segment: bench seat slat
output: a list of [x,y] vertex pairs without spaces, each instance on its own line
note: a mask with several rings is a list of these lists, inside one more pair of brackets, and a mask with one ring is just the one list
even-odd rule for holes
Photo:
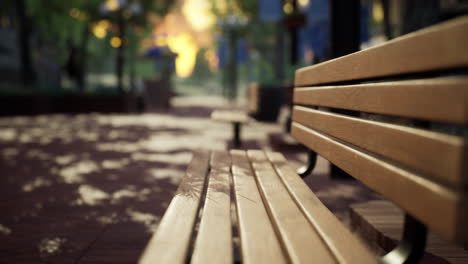
[[294,106],[293,120],[305,126],[340,139],[371,152],[401,163],[419,171],[433,178],[455,186],[463,186],[468,185],[468,174],[465,168],[466,153],[468,153],[467,145],[463,137],[452,136],[420,129],[351,117],[299,106]]
[[193,156],[185,175],[161,222],[156,233],[154,234],[143,253],[139,263],[143,264],[162,263],[185,263],[190,244],[191,237],[198,213],[206,176],[208,169],[210,154],[208,151],[194,151]]
[[371,78],[428,71],[440,70],[452,68],[460,68],[468,66],[468,52],[466,52],[466,43],[468,43],[468,16],[467,15],[396,38],[381,45],[332,60],[316,65],[303,68],[297,71],[295,77],[295,86],[305,86]]
[[296,139],[358,179],[370,188],[380,193],[391,200],[439,234],[447,239],[459,242],[463,245],[468,246],[468,232],[466,207],[468,199],[466,191],[456,191],[438,184],[388,163],[338,140],[297,123],[293,121],[292,134]]
[[459,124],[468,124],[468,109],[466,103],[468,100],[468,77],[445,77],[425,79],[350,85],[301,88],[296,88],[294,92],[294,104],[337,108],[372,113],[392,115],[426,120]]
[[280,234],[283,245],[292,263],[337,263],[338,261],[327,246],[323,242],[319,235],[302,213],[293,200],[285,187],[262,151],[249,150],[248,156],[255,174],[261,194],[277,232]]
[[342,224],[338,218],[330,212],[310,189],[306,184],[287,163],[287,161],[281,153],[268,152],[267,157],[273,165],[277,173],[295,201],[305,215],[337,258],[339,263],[376,263],[376,256],[372,255],[368,249]]
[[207,191],[199,229],[195,243],[194,250],[191,263],[198,263],[202,264],[209,263],[233,263],[233,250],[232,233],[231,212],[230,207],[231,203],[230,194],[230,181],[231,175],[230,171],[231,161],[229,154],[223,151],[213,151],[210,163],[211,170],[209,174]]
[[239,231],[242,260],[243,263],[288,263],[269,217],[256,184],[255,178],[245,151],[237,150],[231,150],[233,181]]
[[211,119],[218,121],[231,123],[234,122],[243,124],[248,123],[249,119],[248,115],[244,112],[243,111],[229,110],[215,110],[211,115]]

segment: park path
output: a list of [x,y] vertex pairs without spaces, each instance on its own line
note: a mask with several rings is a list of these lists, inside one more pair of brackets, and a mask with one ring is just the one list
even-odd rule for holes
[[[210,121],[209,116],[213,109],[231,108],[230,104],[218,97],[181,97],[174,100],[173,107],[170,111],[157,113],[104,115],[98,114],[74,115],[47,115],[32,117],[0,117],[0,263],[134,263],[140,254],[159,222],[174,193],[188,163],[193,149],[227,149],[231,147],[231,125]],[[279,151],[285,154],[294,168],[305,161],[305,149],[283,132],[283,126],[276,123],[265,123],[253,122],[243,129],[243,147]],[[306,181],[337,215],[343,215],[350,203],[369,200],[375,197],[355,183],[331,182],[328,178],[326,161],[319,159],[319,168]]]

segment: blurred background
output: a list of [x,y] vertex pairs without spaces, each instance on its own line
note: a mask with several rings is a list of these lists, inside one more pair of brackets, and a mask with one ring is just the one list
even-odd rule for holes
[[[468,13],[468,0],[148,0],[0,0],[0,263],[135,263],[151,236],[174,194],[195,149],[224,150],[234,148],[230,125],[210,119],[213,110],[240,110],[257,119],[245,125],[242,134],[242,148],[282,152],[294,168],[304,165],[307,159],[307,148],[297,143],[287,132],[295,70],[367,48],[457,15]],[[306,179],[307,184],[335,214],[344,220],[350,204],[381,199],[355,182],[330,178],[334,167],[321,158],[313,176]]]
[[[244,99],[249,84],[256,83],[271,89],[277,88],[282,89],[291,85],[295,69],[333,58],[330,46],[330,0],[91,0],[49,1],[31,0],[1,1],[0,15],[0,96],[18,96],[27,101],[27,96],[36,96],[69,95],[84,96],[123,95],[133,108],[140,111],[166,103],[165,97],[176,95],[218,95],[233,99]],[[360,48],[367,48],[408,31],[402,25],[405,15],[421,8],[421,4],[413,6],[400,0],[361,0],[359,14]],[[42,107],[31,108],[29,112],[86,111],[85,107],[70,109],[59,107],[57,103],[43,98]],[[2,109],[2,113],[27,113],[28,109]],[[424,7],[439,6],[438,1],[420,1]],[[107,103],[109,108],[120,110],[116,103]],[[2,108],[14,108],[16,104],[4,103]],[[100,109],[96,106],[87,110],[105,110],[104,103]],[[352,10],[339,16],[352,16]]]

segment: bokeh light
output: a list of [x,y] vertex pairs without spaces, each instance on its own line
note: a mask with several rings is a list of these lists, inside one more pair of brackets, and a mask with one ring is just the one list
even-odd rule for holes
[[195,64],[196,60],[196,56],[199,49],[191,35],[187,33],[183,33],[172,37],[168,37],[168,45],[172,51],[176,52],[178,55],[176,59],[176,74],[180,77],[186,77],[190,76],[193,71]]
[[380,2],[374,2],[372,8],[372,14],[374,21],[379,22],[379,23],[382,22],[384,17],[383,8]]
[[298,1],[300,6],[304,7],[308,5],[310,1],[308,0],[300,0]]
[[107,0],[105,4],[105,7],[110,11],[114,11],[118,9],[120,5],[119,2],[119,0]]
[[110,40],[110,45],[115,48],[119,48],[122,44],[122,40],[118,37],[112,37]]
[[291,14],[293,12],[293,8],[292,4],[288,2],[289,3],[285,3],[283,7],[283,9],[284,13],[289,14]]
[[106,37],[107,33],[107,30],[110,26],[110,22],[107,20],[100,20],[100,21],[93,25],[92,30],[93,33],[96,37],[101,39]]
[[187,20],[192,26],[194,30],[199,31],[206,30],[215,24],[215,19],[214,15],[210,12],[210,5],[208,1],[202,0],[186,0],[183,6],[182,11]]

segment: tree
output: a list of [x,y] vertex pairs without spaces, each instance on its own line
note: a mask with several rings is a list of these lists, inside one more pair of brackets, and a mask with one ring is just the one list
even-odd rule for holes
[[125,56],[125,48],[128,44],[129,39],[127,35],[128,28],[143,27],[148,25],[147,19],[149,14],[153,14],[162,16],[167,14],[175,1],[167,0],[160,0],[156,1],[152,0],[130,0],[125,1],[124,5],[119,5],[112,9],[108,9],[109,12],[104,16],[112,21],[117,27],[117,42],[115,46],[117,47],[116,64],[116,73],[118,81],[117,87],[120,92],[123,92],[123,72],[126,61]]
[[116,67],[116,73],[118,81],[118,90],[123,92],[123,71],[125,63],[125,48],[128,44],[127,31],[139,27],[145,27],[149,25],[147,19],[149,14],[153,14],[161,16],[167,14],[172,6],[174,1],[168,0],[129,0],[125,1],[113,0],[48,0],[46,5],[43,0],[25,0],[28,4],[28,12],[40,31],[40,35],[47,40],[53,40],[54,44],[67,50],[68,61],[73,56],[75,62],[66,62],[72,64],[76,64],[74,69],[76,76],[78,86],[82,91],[84,88],[84,80],[86,69],[86,63],[88,56],[88,45],[91,34],[91,29],[95,23],[106,18],[111,24],[110,29],[114,31],[120,41],[117,46]]

